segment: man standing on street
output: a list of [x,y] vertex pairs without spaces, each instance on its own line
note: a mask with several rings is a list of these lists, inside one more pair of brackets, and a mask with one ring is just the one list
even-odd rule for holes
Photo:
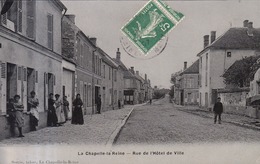
[[96,101],[97,107],[97,113],[100,114],[101,114],[101,110],[100,112],[101,108],[101,95],[99,95]]
[[214,116],[214,122],[216,125],[217,119],[218,116],[218,121],[220,125],[221,123],[221,115],[223,111],[223,104],[220,102],[221,100],[220,96],[219,98],[218,96],[217,101],[214,105],[214,106],[213,110],[215,115]]

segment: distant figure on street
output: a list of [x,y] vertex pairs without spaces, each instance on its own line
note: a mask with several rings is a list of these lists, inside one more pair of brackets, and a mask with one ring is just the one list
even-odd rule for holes
[[22,128],[24,125],[24,120],[23,113],[24,107],[22,103],[20,101],[20,97],[19,95],[15,95],[14,97],[14,101],[13,105],[15,112],[15,117],[17,128],[18,126],[19,136],[17,137],[24,137],[24,135],[22,133]]
[[216,125],[217,119],[218,116],[218,121],[220,125],[221,123],[221,115],[223,111],[223,104],[220,102],[221,100],[220,96],[219,98],[218,96],[217,101],[214,105],[213,109],[214,113],[214,122]]
[[101,114],[101,102],[102,104],[101,99],[101,95],[99,95],[96,101],[97,107],[97,114]]
[[26,111],[30,112],[30,130],[32,131],[36,131],[36,127],[38,126],[39,116],[38,105],[39,107],[39,102],[37,98],[34,96],[36,95],[34,91],[33,90],[30,94],[31,96],[28,100],[28,110]]
[[152,103],[152,99],[149,100],[150,106]]
[[14,107],[14,99],[12,98],[10,98],[8,103],[7,104],[7,113],[6,117],[8,118],[8,121],[10,125],[10,129],[11,135],[13,138],[15,135],[15,129],[16,119],[15,112],[16,114]]
[[63,109],[65,118],[65,122],[69,120],[68,116],[69,110],[69,101],[67,100],[67,96],[64,96],[63,101]]
[[118,99],[118,108],[121,109],[121,101],[122,100]]
[[63,123],[65,123],[65,118],[62,106],[62,102],[60,98],[60,95],[59,94],[55,94],[55,105],[56,111],[55,109],[58,121],[57,122],[58,126],[62,126]]
[[76,98],[73,102],[72,120],[73,121],[70,123],[74,124],[78,124],[83,125],[84,123],[83,114],[82,109],[83,103],[80,97],[80,94],[78,94],[77,93]]
[[52,126],[57,126],[57,121],[58,121],[54,105],[55,104],[55,100],[53,98],[53,93],[51,93],[49,94],[48,105],[48,109],[47,122],[47,126],[49,126],[54,127]]

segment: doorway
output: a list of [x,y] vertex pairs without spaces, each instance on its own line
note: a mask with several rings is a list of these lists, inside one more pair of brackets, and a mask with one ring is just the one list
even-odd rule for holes
[[8,102],[9,99],[14,97],[15,94],[16,96],[17,92],[17,66],[15,64],[7,63],[7,95],[6,97]]

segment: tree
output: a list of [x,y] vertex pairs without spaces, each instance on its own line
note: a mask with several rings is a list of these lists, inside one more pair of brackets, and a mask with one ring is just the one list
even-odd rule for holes
[[239,87],[248,87],[250,86],[250,82],[254,77],[255,72],[256,72],[259,67],[259,62],[257,62],[259,58],[259,56],[252,56],[250,57],[244,58],[235,62],[223,75],[225,84],[234,85],[232,86]]
[[174,96],[174,85],[172,85],[169,93],[170,97],[173,98]]

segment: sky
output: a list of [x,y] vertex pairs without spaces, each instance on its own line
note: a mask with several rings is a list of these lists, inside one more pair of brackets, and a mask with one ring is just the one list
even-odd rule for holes
[[146,60],[137,59],[130,56],[124,51],[120,43],[120,38],[124,34],[119,30],[149,1],[111,1],[107,0],[103,1],[93,1],[83,0],[79,1],[75,0],[62,0],[62,1],[68,10],[66,14],[72,14],[76,15],[76,24],[88,37],[97,37],[97,45],[105,51],[109,55],[115,59],[117,48],[120,48],[121,54],[121,59],[127,67],[134,67],[135,70],[139,70],[140,74],[144,76],[145,72],[151,81],[152,86],[157,86],[160,88],[168,88],[172,85],[170,82],[171,74],[180,71],[184,65],[184,61],[187,61],[189,66],[198,59],[197,55],[203,48],[203,35],[210,35],[210,31],[217,31],[216,34],[218,38],[220,36],[231,27],[242,27],[244,19],[245,20],[253,21],[253,27],[260,28],[260,0],[255,0],[247,1],[243,0],[217,1],[211,0],[197,1],[193,0],[177,1],[165,1],[171,8],[184,14],[185,16],[184,20],[180,23],[168,35],[168,42],[164,51],[158,56],[154,58]]

